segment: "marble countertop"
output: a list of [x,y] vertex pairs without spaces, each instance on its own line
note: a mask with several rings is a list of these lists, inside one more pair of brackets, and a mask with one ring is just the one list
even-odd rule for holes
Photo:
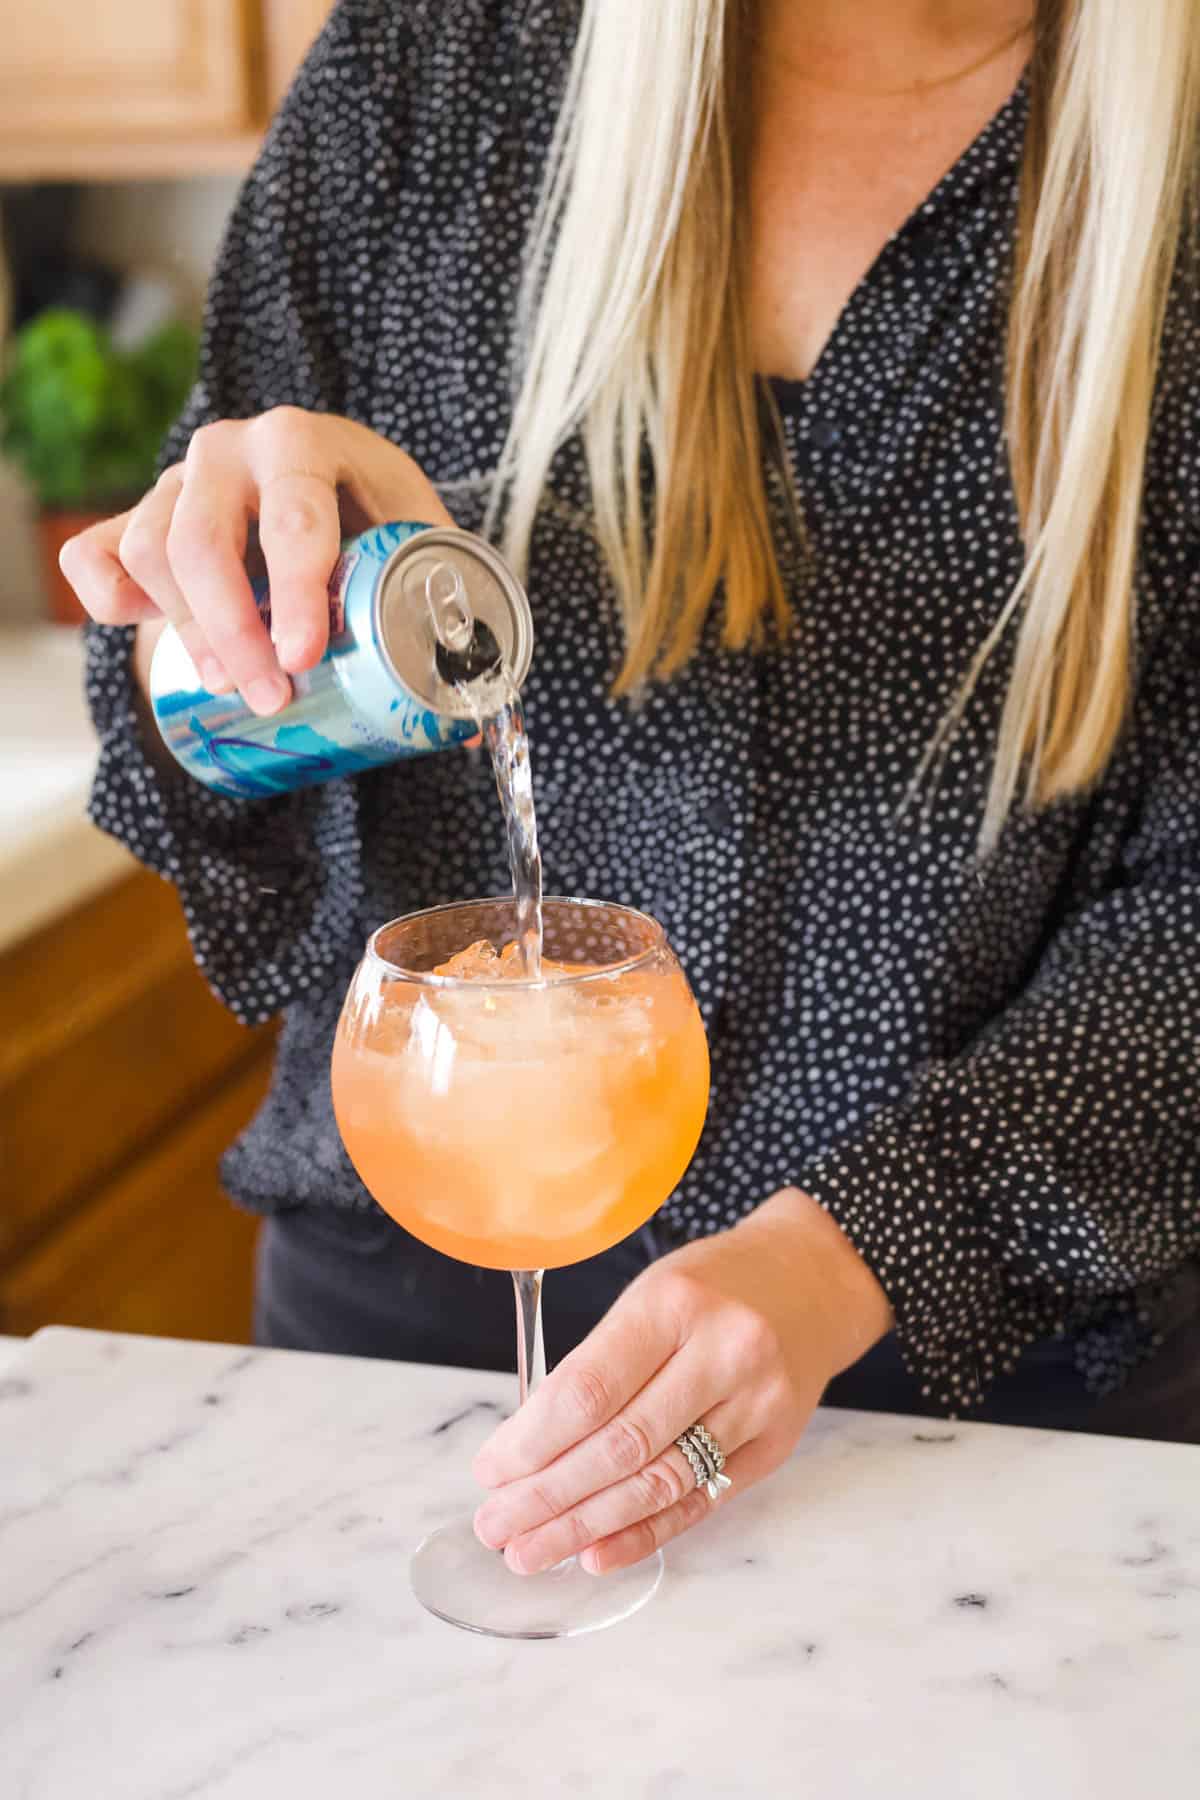
[[19,1348],[0,1374],[0,1771],[4,1800],[289,1800],[570,1795],[628,1800],[791,1794],[822,1800],[1121,1800],[1192,1795],[1200,1762],[1200,1449],[833,1411],[819,1414],[789,1465],[672,1547],[657,1598],[631,1621],[584,1639],[523,1645],[472,1637],[428,1617],[408,1594],[406,1557],[420,1535],[471,1505],[468,1462],[515,1383],[494,1375],[51,1329]]
[[97,742],[83,698],[83,647],[78,629],[45,625],[0,630],[0,949],[21,939],[135,867],[127,853],[86,819],[85,808],[97,757]]

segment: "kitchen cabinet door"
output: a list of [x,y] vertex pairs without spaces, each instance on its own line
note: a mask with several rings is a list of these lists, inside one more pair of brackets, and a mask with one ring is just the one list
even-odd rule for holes
[[257,0],[104,0],[92,7],[75,0],[0,0],[0,28],[5,46],[0,61],[0,141],[41,138],[57,142],[85,139],[188,136],[242,132],[256,122],[250,52],[259,27]]
[[270,1049],[263,1043],[254,1059],[171,1130],[151,1142],[143,1155],[80,1202],[62,1223],[23,1257],[0,1267],[0,1330],[24,1336],[49,1324],[243,1343],[250,1340],[256,1221],[237,1211],[221,1190],[217,1171],[218,1157],[247,1122],[266,1093],[270,1071]]
[[169,886],[147,871],[137,871],[66,919],[0,956],[0,1015],[7,1023],[0,1042],[0,1158],[4,1166],[4,1202],[0,1209],[0,1264],[69,1210],[74,1199],[185,1113],[229,1071],[250,1055],[257,1043],[212,996],[194,966],[176,896]]
[[178,901],[171,887],[146,871],[137,871],[0,954],[0,1301],[0,1328],[24,1334],[51,1322],[242,1341],[248,1333],[255,1228],[221,1194],[218,1160],[265,1095],[272,1062],[274,1029],[244,1030],[214,999],[194,966]]

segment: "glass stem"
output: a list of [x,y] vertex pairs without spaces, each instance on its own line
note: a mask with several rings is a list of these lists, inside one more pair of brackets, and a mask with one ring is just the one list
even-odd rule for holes
[[544,1270],[512,1271],[515,1292],[517,1324],[518,1368],[520,1384],[520,1404],[524,1404],[546,1373],[542,1323],[541,1298]]

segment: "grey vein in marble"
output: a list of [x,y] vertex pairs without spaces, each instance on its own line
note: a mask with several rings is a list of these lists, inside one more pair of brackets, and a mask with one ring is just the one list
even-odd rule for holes
[[53,1330],[16,1351],[0,1382],[0,1800],[305,1800],[446,1797],[810,1795],[829,1800],[906,1796],[921,1800],[1079,1800],[1189,1796],[1200,1786],[1200,1451],[1181,1447],[845,1413],[819,1413],[793,1460],[769,1483],[730,1502],[670,1551],[667,1577],[653,1605],[619,1628],[574,1642],[514,1646],[457,1632],[422,1613],[407,1591],[407,1553],[425,1531],[471,1507],[470,1454],[513,1398],[514,1382],[490,1375]]

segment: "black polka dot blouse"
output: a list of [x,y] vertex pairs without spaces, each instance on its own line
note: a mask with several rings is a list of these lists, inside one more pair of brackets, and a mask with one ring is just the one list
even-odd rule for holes
[[[930,803],[901,811],[918,760],[1018,574],[1022,555],[1002,436],[1003,320],[1027,98],[1022,86],[886,247],[851,299],[809,381],[774,384],[808,542],[803,558],[781,541],[798,625],[792,637],[750,655],[721,652],[715,621],[691,666],[636,707],[608,698],[622,648],[612,593],[593,536],[579,444],[559,455],[537,528],[529,580],[538,644],[526,690],[548,890],[631,902],[663,920],[693,982],[711,1038],[714,1091],[703,1145],[662,1217],[679,1239],[720,1231],[788,1182],[809,1191],[838,1219],[891,1296],[904,1355],[935,1406],[968,1408],[1031,1341],[1069,1333],[1099,1386],[1152,1350],[1172,1276],[1200,1252],[1200,434],[1200,306],[1181,280],[1174,296],[1145,497],[1135,708],[1120,751],[1094,794],[1012,822],[982,868],[973,853],[1012,646],[993,659]],[[522,253],[577,20],[567,0],[343,0],[294,86],[238,202],[212,286],[201,380],[168,450],[176,458],[200,423],[286,404],[349,415],[405,447],[447,491],[459,522],[476,528],[511,403],[509,336]],[[331,1111],[328,1060],[341,997],[369,930],[403,911],[507,887],[502,828],[486,762],[458,751],[265,801],[237,802],[152,772],[136,729],[127,631],[92,631],[88,685],[103,744],[91,816],[179,888],[198,962],[220,996],[247,1022],[284,1014],[271,1097],[224,1163],[227,1187],[249,1209],[370,1207],[341,1147]]]

